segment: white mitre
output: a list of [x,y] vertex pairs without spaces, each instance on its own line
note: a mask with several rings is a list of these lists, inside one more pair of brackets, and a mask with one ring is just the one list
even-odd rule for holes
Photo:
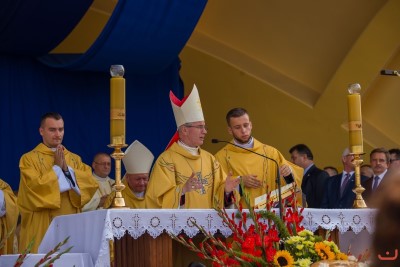
[[154,159],[154,156],[149,149],[148,149],[141,143],[137,140],[136,140],[126,149],[125,154],[122,160],[125,167],[126,173],[133,174],[149,173]]
[[204,118],[202,109],[199,94],[196,85],[194,85],[192,91],[189,96],[181,100],[180,100],[170,91],[170,99],[177,127],[178,127],[186,123],[194,122],[199,121],[204,121]]

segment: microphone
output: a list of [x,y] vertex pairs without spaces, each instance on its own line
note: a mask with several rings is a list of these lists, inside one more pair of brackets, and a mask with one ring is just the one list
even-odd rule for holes
[[400,71],[394,70],[381,70],[380,74],[383,75],[396,76],[400,76]]
[[[265,158],[270,160],[274,162],[276,166],[277,170],[277,174],[279,175],[279,166],[276,160],[265,155],[258,153],[254,151],[240,146],[234,143],[232,143],[228,141],[216,139],[212,139],[211,142],[214,143],[226,143],[240,148],[241,149],[245,150],[258,155]],[[288,175],[289,176],[284,177],[286,183],[289,183],[287,184],[294,182],[294,178],[292,174]]]
[[[226,143],[239,148],[250,152],[267,159],[272,161],[276,164],[277,172],[276,181],[278,189],[278,196],[279,206],[280,216],[282,219],[283,214],[282,199],[281,185],[280,181],[279,166],[277,161],[265,155],[256,152],[246,148],[240,146],[234,143],[232,143],[228,141],[216,139],[212,139],[211,142],[214,143]],[[286,182],[290,183],[294,181],[293,175],[292,174],[288,175],[290,176],[284,177]]]

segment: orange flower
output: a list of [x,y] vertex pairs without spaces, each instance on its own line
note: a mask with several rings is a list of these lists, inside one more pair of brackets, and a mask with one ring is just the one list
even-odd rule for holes
[[326,245],[322,242],[319,242],[315,243],[315,249],[317,253],[322,260],[334,260],[335,258],[335,254],[331,251],[330,247]]

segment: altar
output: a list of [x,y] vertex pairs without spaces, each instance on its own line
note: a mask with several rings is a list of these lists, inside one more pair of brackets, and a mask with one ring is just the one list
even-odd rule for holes
[[[186,210],[174,209],[110,209],[92,211],[78,214],[61,216],[54,218],[39,248],[39,253],[46,253],[61,241],[70,236],[69,242],[64,247],[74,246],[70,252],[81,253],[89,253],[96,267],[110,267],[110,241],[115,239],[120,240],[127,234],[134,239],[147,235],[154,239],[162,238],[168,249],[169,236],[165,233],[176,235],[183,233],[190,237],[196,236],[200,231],[193,225],[194,221],[212,234],[220,234],[226,237],[231,236],[231,230],[225,226],[215,210],[211,209]],[[374,229],[376,209],[304,209],[302,213],[304,217],[302,224],[308,230],[315,231],[320,228],[330,230],[338,229],[339,235],[346,235],[350,231],[353,236],[362,232],[370,235]],[[152,257],[143,254],[144,246],[142,251],[135,252],[142,257]],[[153,251],[153,257],[157,256],[151,247],[148,251]],[[167,261],[169,255],[163,255]],[[164,250],[160,247],[160,253]]]

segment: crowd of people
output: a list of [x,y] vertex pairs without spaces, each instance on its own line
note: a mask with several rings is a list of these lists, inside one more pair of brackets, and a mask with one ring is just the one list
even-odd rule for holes
[[[128,148],[122,160],[126,171],[121,183],[126,187],[121,192],[127,206],[134,209],[151,208],[181,208],[189,209],[221,207],[231,207],[234,202],[245,205],[244,194],[249,197],[251,207],[254,207],[255,198],[276,189],[280,186],[293,183],[303,193],[303,206],[311,208],[322,208],[333,209],[352,208],[356,196],[352,190],[355,186],[355,175],[354,156],[347,147],[341,155],[342,173],[336,167],[330,166],[320,169],[314,164],[314,156],[310,148],[304,144],[297,144],[290,148],[290,160],[286,159],[279,150],[272,146],[261,142],[252,135],[253,126],[247,109],[236,107],[226,113],[227,131],[233,138],[214,155],[201,148],[207,133],[207,128],[203,114],[198,90],[195,86],[190,94],[181,101],[171,91],[170,99],[176,123],[177,130],[166,149],[155,161],[152,152],[136,139]],[[33,241],[31,252],[35,253],[48,227],[55,216],[82,212],[112,207],[115,194],[113,187],[115,182],[110,176],[112,160],[108,154],[101,152],[94,156],[91,167],[84,163],[78,155],[68,150],[62,143],[64,135],[64,121],[60,114],[52,112],[42,115],[39,130],[42,140],[34,149],[23,155],[20,160],[20,183],[17,197],[6,183],[0,179],[0,236],[3,243],[0,254],[15,253],[14,242],[14,233],[20,216],[20,228],[18,238],[18,250],[22,251]],[[400,165],[400,149],[375,148],[370,153],[369,163],[361,166],[361,182],[365,190],[363,197],[369,207],[379,207],[382,203],[375,198],[376,192],[384,191],[388,169]]]

